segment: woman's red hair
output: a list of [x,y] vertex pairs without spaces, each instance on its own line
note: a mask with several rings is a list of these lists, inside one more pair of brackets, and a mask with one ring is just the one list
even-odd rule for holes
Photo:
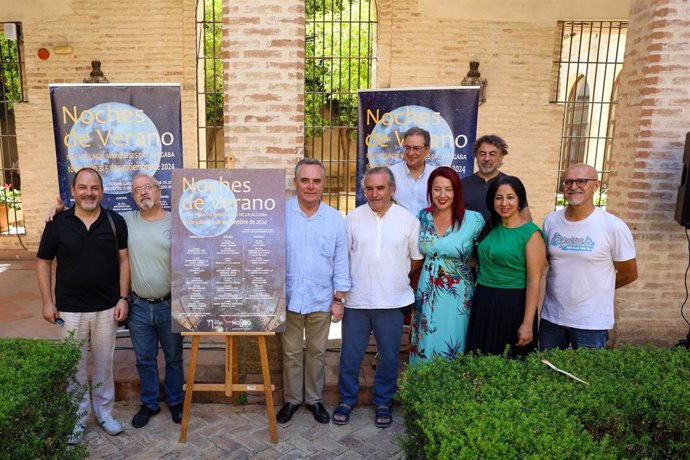
[[438,177],[442,177],[449,180],[451,183],[453,188],[452,219],[452,227],[459,227],[462,223],[464,216],[465,210],[462,185],[459,177],[456,171],[450,167],[442,166],[432,171],[427,184],[427,196],[428,200],[431,204],[431,209],[435,208],[432,198],[432,188],[434,180]]

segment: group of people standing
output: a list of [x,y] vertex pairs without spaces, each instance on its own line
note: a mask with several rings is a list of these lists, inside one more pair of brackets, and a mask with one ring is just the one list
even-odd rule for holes
[[[388,427],[392,420],[390,405],[394,394],[402,326],[406,312],[413,309],[410,364],[440,356],[451,358],[466,352],[522,357],[536,348],[605,347],[609,329],[613,328],[614,290],[637,279],[636,257],[631,232],[621,220],[594,205],[594,195],[600,185],[595,168],[582,164],[571,165],[563,174],[560,185],[568,206],[547,216],[542,230],[531,219],[524,183],[499,171],[508,150],[505,141],[496,135],[481,136],[473,146],[478,172],[461,180],[452,167],[434,167],[427,162],[432,141],[428,132],[414,126],[403,135],[403,161],[390,167],[375,167],[366,172],[362,185],[367,203],[353,210],[345,219],[352,286],[344,298],[336,298],[337,304],[345,303],[339,377],[340,402],[332,415],[335,424],[346,424],[356,402],[361,361],[372,331],[376,340],[379,357],[373,388],[376,427]],[[548,262],[549,267],[541,315],[542,279]],[[288,403],[281,412],[287,422],[296,403]],[[415,290],[415,272],[422,265]]]
[[[541,277],[546,260],[544,242],[539,229],[531,220],[524,186],[520,180],[499,171],[503,158],[508,152],[506,143],[498,136],[488,135],[480,138],[473,147],[478,172],[460,181],[453,168],[443,167],[435,168],[428,178],[427,193],[430,205],[417,213],[422,226],[419,241],[425,260],[418,285],[410,351],[410,363],[431,359],[435,354],[451,358],[466,352],[477,351],[487,354],[502,354],[508,345],[510,356],[523,355],[534,348]],[[429,134],[422,130],[417,136],[428,146]]]
[[[37,274],[42,303],[42,317],[50,323],[60,325],[60,335],[64,340],[73,333],[75,339],[81,342],[82,352],[76,375],[77,386],[87,385],[89,350],[92,358],[91,387],[85,390],[79,402],[78,419],[68,443],[75,444],[81,442],[91,410],[105,432],[114,436],[123,432],[123,425],[112,416],[115,394],[113,371],[113,357],[118,323],[127,318],[141,386],[141,406],[130,422],[133,427],[141,428],[147,425],[151,417],[161,412],[159,405],[163,398],[157,360],[159,344],[165,358],[164,396],[172,421],[178,425],[182,421],[184,389],[183,342],[181,335],[171,331],[171,212],[162,209],[160,184],[155,177],[143,174],[135,176],[131,185],[131,192],[138,210],[119,214],[102,207],[103,183],[100,173],[90,168],[83,168],[74,175],[71,188],[75,206],[65,210],[61,201],[50,210],[37,254]],[[55,287],[53,294],[51,266],[57,261]]]
[[[347,424],[358,399],[361,364],[373,332],[379,356],[373,388],[374,425],[383,428],[392,424],[391,404],[396,390],[399,352],[405,318],[412,312],[410,364],[440,356],[451,358],[467,352],[521,356],[536,348],[604,347],[613,323],[613,291],[637,279],[634,244],[629,229],[620,219],[594,206],[593,195],[600,185],[595,168],[580,164],[567,168],[560,185],[568,206],[547,216],[542,230],[532,222],[524,186],[518,178],[499,172],[508,146],[498,135],[481,136],[473,146],[478,172],[461,180],[452,168],[429,165],[431,142],[429,132],[414,126],[403,135],[403,161],[390,167],[373,167],[366,172],[361,184],[367,201],[344,217],[322,201],[327,171],[319,160],[307,157],[296,164],[294,178],[296,197],[286,202],[286,331],[282,334],[284,403],[276,418],[286,424],[303,403],[319,423]],[[131,189],[138,209],[121,216],[100,206],[104,186],[99,173],[86,167],[73,176],[72,191],[76,206],[55,215],[51,211],[38,252],[38,280],[43,303],[43,317],[50,322],[64,321],[63,338],[75,330],[77,339],[88,339],[94,360],[93,380],[99,383],[83,396],[71,444],[81,441],[91,406],[101,427],[113,436],[124,429],[112,416],[114,393],[112,362],[117,322],[130,315],[130,331],[140,379],[142,404],[131,425],[139,429],[161,410],[157,358],[159,342],[166,360],[164,391],[172,421],[181,423],[183,391],[182,338],[170,330],[170,213],[161,208],[159,183],[153,176],[137,175]],[[338,390],[341,399],[331,416],[322,403],[325,374],[325,351],[331,321],[343,321]],[[76,379],[83,385],[86,381],[87,347],[85,343]],[[542,310],[538,315],[542,278],[548,260],[549,268]],[[55,296],[52,291],[51,265],[58,259]]]
[[[517,177],[505,175],[499,169],[508,150],[504,140],[492,134],[478,139],[473,148],[478,171],[459,182],[452,168],[440,167],[428,173],[427,188],[428,207],[417,211],[421,226],[419,244],[425,258],[416,293],[416,303],[410,348],[410,364],[438,355],[452,357],[464,352],[523,356],[536,348],[604,347],[614,323],[614,290],[637,279],[636,257],[631,233],[623,221],[594,205],[594,195],[600,185],[595,168],[582,164],[571,165],[564,173],[560,184],[567,206],[547,216],[542,230],[532,221],[524,185]],[[414,127],[405,137],[422,136],[428,152],[429,135],[424,131]],[[541,316],[538,311],[541,299],[542,277],[549,264]],[[407,201],[408,210],[415,212],[415,203]],[[414,169],[407,167],[408,179],[415,175]],[[403,165],[408,165],[406,146]],[[426,173],[416,173],[420,181]]]

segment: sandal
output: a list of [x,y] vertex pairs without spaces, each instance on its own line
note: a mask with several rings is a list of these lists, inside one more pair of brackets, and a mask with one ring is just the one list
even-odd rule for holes
[[391,407],[386,405],[378,405],[375,410],[375,419],[374,423],[376,427],[381,428],[386,428],[391,426],[393,419],[392,414]]
[[353,408],[352,406],[342,403],[341,402],[334,410],[332,418],[333,423],[337,425],[345,425],[349,423],[350,418],[350,414]]

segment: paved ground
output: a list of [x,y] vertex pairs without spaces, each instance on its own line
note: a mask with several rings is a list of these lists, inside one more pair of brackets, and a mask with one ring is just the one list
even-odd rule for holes
[[403,458],[396,439],[403,433],[399,408],[394,409],[394,424],[390,428],[380,429],[373,426],[374,411],[373,406],[358,407],[353,411],[349,425],[338,426],[331,423],[323,425],[316,422],[307,410],[301,407],[288,424],[278,424],[278,444],[271,444],[264,406],[252,405],[242,407],[219,404],[196,404],[192,405],[187,442],[183,444],[178,443],[179,425],[174,425],[165,406],[144,428],[136,429],[130,426],[132,416],[139,408],[137,402],[118,402],[113,415],[124,424],[125,431],[116,437],[110,436],[91,422],[88,427],[85,436],[92,458],[121,459],[129,458],[144,459],[308,459],[392,459]]
[[[114,416],[125,426],[125,432],[116,437],[109,436],[91,421],[85,436],[92,458],[121,459],[207,459],[224,458],[237,459],[312,458],[316,459],[403,458],[396,438],[403,433],[399,408],[394,409],[394,426],[384,430],[373,427],[374,409],[371,405],[359,406],[353,411],[350,424],[346,426],[319,425],[304,408],[298,410],[290,423],[278,426],[278,444],[271,443],[262,395],[249,395],[249,406],[196,402],[192,405],[187,444],[178,443],[180,426],[172,423],[167,409],[163,406],[161,413],[153,418],[147,427],[140,429],[131,428],[130,421],[139,408],[138,381],[129,337],[118,338],[114,360],[114,370],[118,400],[115,406]],[[41,318],[41,303],[35,276],[35,259],[18,260],[6,256],[5,260],[0,257],[0,337],[18,337],[58,339],[58,329]],[[196,376],[203,376],[199,381],[222,381],[224,352],[208,349],[201,356]],[[338,349],[334,348],[327,353],[325,403],[331,412],[337,400]],[[368,401],[370,397],[373,372],[370,365],[373,354],[367,353],[360,378],[361,400]],[[277,387],[274,398],[279,406],[282,402],[282,392],[279,372],[271,378]],[[406,354],[401,352],[401,361],[406,362]],[[185,350],[185,365],[189,351]]]

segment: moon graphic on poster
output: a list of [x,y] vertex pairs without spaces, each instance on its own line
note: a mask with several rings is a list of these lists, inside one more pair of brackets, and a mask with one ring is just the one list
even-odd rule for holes
[[106,102],[85,110],[73,126],[66,140],[68,147],[68,158],[75,172],[84,167],[90,167],[99,172],[103,179],[104,192],[112,194],[130,194],[130,185],[135,175],[141,173],[153,176],[160,165],[162,150],[160,134],[151,119],[141,110],[127,104],[115,102]]
[[[391,116],[381,117],[372,132],[371,139],[387,139],[383,147],[380,141],[368,147],[367,154],[368,160],[371,167],[392,165],[401,161],[403,152],[402,145],[404,133],[410,128],[417,125],[414,121],[418,119],[439,120],[436,124],[429,123],[419,126],[430,132],[431,146],[428,163],[435,166],[451,166],[455,149],[452,130],[446,121],[432,110],[426,107],[415,105],[408,105],[399,107],[390,112]],[[405,120],[405,124],[398,124],[390,120]],[[407,112],[416,115],[407,117]]]
[[182,192],[178,205],[179,217],[185,227],[192,233],[200,237],[216,237],[228,231],[234,223],[237,216],[237,207],[236,198],[233,192],[219,181],[210,179],[203,179],[194,182],[194,186],[188,188]]

